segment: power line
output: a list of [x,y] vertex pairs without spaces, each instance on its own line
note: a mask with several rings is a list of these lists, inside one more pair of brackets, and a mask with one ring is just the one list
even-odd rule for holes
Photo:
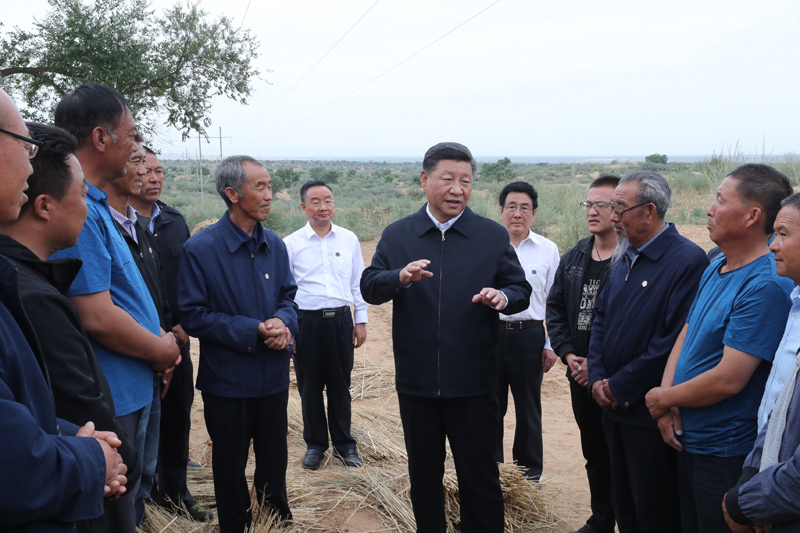
[[283,129],[269,135],[265,138],[269,138],[287,131],[320,114],[356,93],[402,65],[460,28],[492,7],[502,0],[495,0],[495,1],[475,14],[419,50],[372,79],[325,107],[305,118]]
[[366,16],[379,2],[381,0],[376,0],[374,4],[370,7],[362,15],[314,64],[277,100],[258,117],[251,123],[233,137],[237,136],[243,133],[257,122],[259,122],[264,116],[287,96],[312,70],[338,45]]
[[251,0],[248,0],[248,4],[247,5],[243,16],[242,21],[240,25],[239,30],[242,28],[246,18],[251,2]]

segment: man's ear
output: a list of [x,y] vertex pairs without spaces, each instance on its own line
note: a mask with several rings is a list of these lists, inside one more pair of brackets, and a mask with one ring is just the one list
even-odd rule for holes
[[100,126],[96,126],[90,133],[90,141],[97,150],[101,152],[105,152],[108,146],[107,143],[106,133],[105,129]]
[[238,204],[240,197],[239,193],[234,189],[232,187],[228,187],[224,190],[229,200],[232,204]]
[[760,220],[764,219],[763,211],[761,207],[757,205],[755,205],[747,209],[745,221],[746,221],[746,226],[749,227],[755,224]]
[[429,177],[427,172],[423,170],[422,172],[421,170],[420,183],[422,190],[426,190]]
[[46,221],[50,220],[54,206],[53,198],[46,194],[40,194],[35,199],[31,207],[36,216]]

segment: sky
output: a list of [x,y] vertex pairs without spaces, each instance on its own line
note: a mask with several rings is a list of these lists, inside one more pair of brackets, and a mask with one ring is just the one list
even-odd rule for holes
[[[477,157],[576,156],[711,155],[739,147],[744,153],[781,155],[800,150],[800,69],[796,68],[800,50],[800,1],[676,0],[669,2],[620,1],[440,0],[201,0],[201,7],[213,16],[226,15],[252,32],[261,44],[255,65],[261,72],[247,106],[217,96],[212,104],[210,136],[218,136],[222,127],[222,152],[274,159],[308,158],[403,157],[419,161],[427,148],[439,141],[462,141]],[[29,28],[34,16],[42,18],[50,8],[45,0],[5,3],[0,16],[6,27]],[[198,154],[198,139],[182,144],[179,132],[161,127],[155,146],[165,154]],[[219,157],[219,139],[200,142],[205,158]],[[174,4],[174,0],[152,0],[152,7],[160,11]]]

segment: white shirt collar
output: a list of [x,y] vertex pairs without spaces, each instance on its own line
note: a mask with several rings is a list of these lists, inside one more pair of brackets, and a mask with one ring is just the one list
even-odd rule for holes
[[433,215],[430,210],[430,206],[429,201],[426,205],[426,211],[429,217],[436,227],[443,233],[447,231],[460,217],[463,213],[463,210],[460,214],[444,223],[439,222]]

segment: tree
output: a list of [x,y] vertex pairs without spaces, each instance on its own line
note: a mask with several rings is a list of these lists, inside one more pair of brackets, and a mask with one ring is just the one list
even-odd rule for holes
[[342,177],[343,173],[337,170],[329,170],[322,167],[313,167],[309,171],[310,180],[320,180],[325,182],[329,184],[335,184]]
[[481,178],[490,181],[504,181],[512,179],[516,176],[514,169],[511,166],[510,158],[506,157],[494,163],[487,163],[482,166],[480,173]]
[[26,118],[51,123],[53,110],[63,95],[82,83],[97,82],[113,87],[128,100],[138,124],[146,134],[154,132],[159,115],[167,114],[166,124],[181,131],[184,141],[193,130],[204,134],[211,121],[208,114],[214,96],[222,95],[244,104],[252,89],[251,80],[259,74],[251,62],[258,57],[258,43],[248,30],[235,29],[232,20],[223,16],[216,20],[209,20],[207,14],[195,4],[176,5],[158,17],[144,0],[47,0],[52,8],[43,21],[35,20],[33,32],[26,32],[17,27],[0,39],[0,84],[20,105]]
[[290,187],[300,179],[301,173],[291,167],[280,167],[275,172],[276,177],[281,181],[286,188]]
[[654,163],[666,165],[668,161],[668,158],[666,154],[661,154],[655,153],[645,157],[645,162],[650,163]]

